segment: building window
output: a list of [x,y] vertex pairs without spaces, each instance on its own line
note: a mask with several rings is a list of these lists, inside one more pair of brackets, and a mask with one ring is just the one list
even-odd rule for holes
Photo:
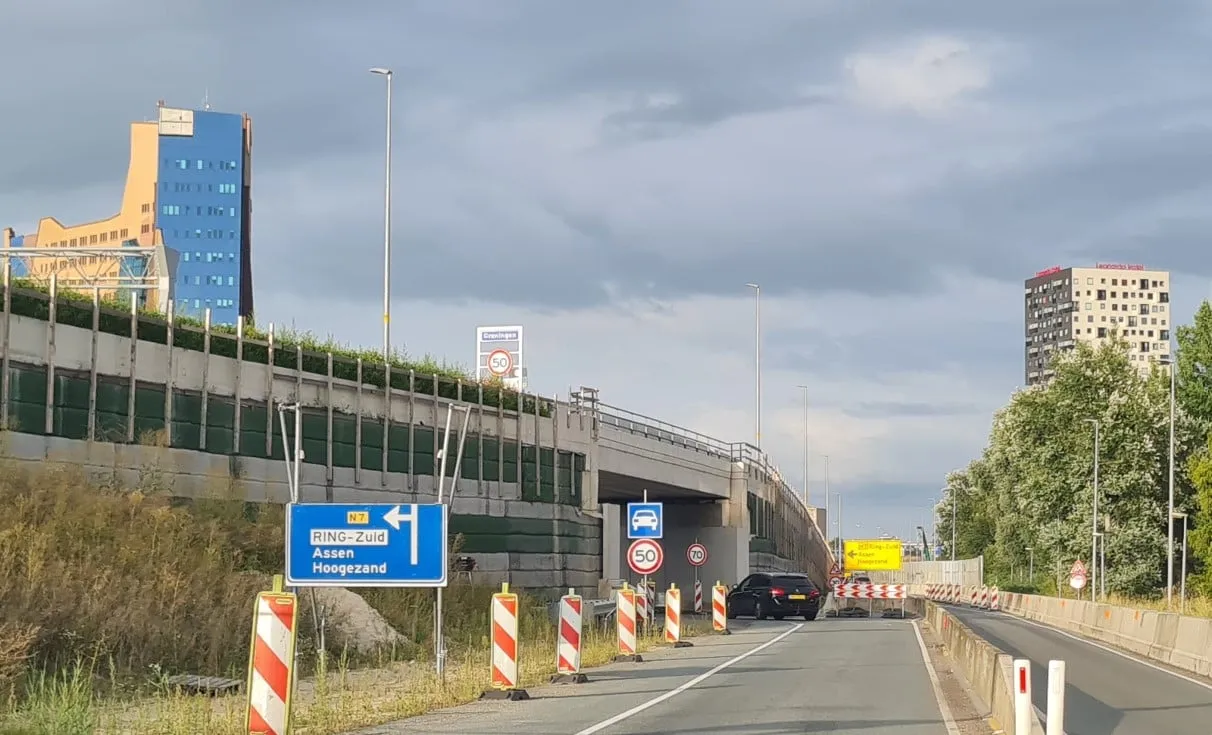
[[150,232],[151,226],[148,224],[143,224],[141,227],[141,234],[149,234]]
[[190,262],[190,254],[189,252],[185,252],[181,255],[183,255],[183,261],[186,262]]
[[233,208],[229,208],[229,216],[234,217],[236,216],[236,211],[234,207]]
[[196,169],[199,170],[203,170],[204,168],[204,161],[200,159],[196,160]]
[[234,286],[234,276],[228,276],[227,279],[227,285],[230,286]]

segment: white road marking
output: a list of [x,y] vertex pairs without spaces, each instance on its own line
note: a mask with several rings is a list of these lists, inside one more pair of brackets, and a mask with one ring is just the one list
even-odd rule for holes
[[798,623],[787,631],[764,643],[719,665],[673,689],[617,715],[579,731],[574,735],[591,735],[616,724],[688,690],[733,665],[781,641],[804,627],[805,623]]
[[[1060,634],[1074,640],[1116,655],[1120,657],[1163,673],[1167,674],[1212,691],[1212,683],[1200,680],[1169,669],[1092,640],[1055,627],[1009,613],[1002,612],[1001,614],[1009,618],[1027,623],[1036,627]],[[1066,686],[1070,686],[1067,681]]]
[[933,666],[917,620],[913,620],[912,625],[933,690],[946,728],[949,735],[959,735],[959,730],[957,725],[948,705],[936,672]]

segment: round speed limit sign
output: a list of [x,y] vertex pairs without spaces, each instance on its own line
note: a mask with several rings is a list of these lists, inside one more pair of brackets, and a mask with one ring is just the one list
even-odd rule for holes
[[498,377],[506,377],[512,372],[513,366],[513,357],[507,350],[499,349],[490,353],[488,357],[487,364],[488,369],[491,374]]
[[649,575],[655,573],[663,564],[663,549],[657,541],[650,539],[638,539],[632,543],[627,552],[627,559],[630,569],[638,575]]
[[686,554],[688,563],[696,568],[702,566],[707,562],[708,555],[706,547],[700,543],[693,543],[688,548]]

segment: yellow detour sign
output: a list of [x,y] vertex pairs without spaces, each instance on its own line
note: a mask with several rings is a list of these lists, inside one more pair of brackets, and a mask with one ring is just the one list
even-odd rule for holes
[[902,569],[902,544],[900,540],[846,540],[844,544],[844,568],[847,572],[860,571],[898,571]]

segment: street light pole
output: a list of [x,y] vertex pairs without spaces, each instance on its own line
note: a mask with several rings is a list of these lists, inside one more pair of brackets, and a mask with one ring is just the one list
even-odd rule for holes
[[956,558],[957,521],[957,499],[955,489],[951,487],[950,491],[952,502],[952,528],[951,551],[951,560],[955,562]]
[[1171,520],[1182,519],[1182,539],[1181,550],[1182,556],[1180,578],[1180,614],[1185,614],[1185,609],[1187,566],[1188,522],[1188,514],[1185,512],[1176,512],[1172,515]]
[[1090,559],[1090,576],[1091,600],[1096,602],[1097,590],[1098,560],[1097,556],[1099,535],[1098,528],[1099,471],[1100,427],[1100,421],[1096,419],[1086,419],[1085,421],[1094,425],[1094,479],[1093,502],[1092,541],[1092,551]]
[[754,290],[755,296],[755,373],[756,377],[755,400],[755,445],[757,449],[761,450],[761,431],[762,427],[761,420],[762,401],[761,378],[761,344],[760,285],[753,283],[745,284]]
[[1170,373],[1169,418],[1169,467],[1168,490],[1168,523],[1167,546],[1167,609],[1172,605],[1172,597],[1174,582],[1174,541],[1175,495],[1174,485],[1175,477],[1175,435],[1176,377],[1178,370],[1177,362],[1173,356],[1168,356],[1168,360],[1162,362],[1169,365]]
[[1028,581],[1032,586],[1034,583],[1034,556],[1033,547],[1026,547],[1029,555],[1029,577]]
[[384,76],[386,80],[386,158],[384,219],[385,223],[384,238],[383,309],[383,353],[385,363],[390,361],[391,352],[390,335],[390,299],[391,263],[391,210],[392,116],[392,72],[389,68],[377,67],[368,70],[374,74]]
[[809,436],[808,432],[809,426],[808,385],[798,385],[797,387],[803,390],[803,495],[805,506],[809,506],[809,493],[808,489],[809,479]]

